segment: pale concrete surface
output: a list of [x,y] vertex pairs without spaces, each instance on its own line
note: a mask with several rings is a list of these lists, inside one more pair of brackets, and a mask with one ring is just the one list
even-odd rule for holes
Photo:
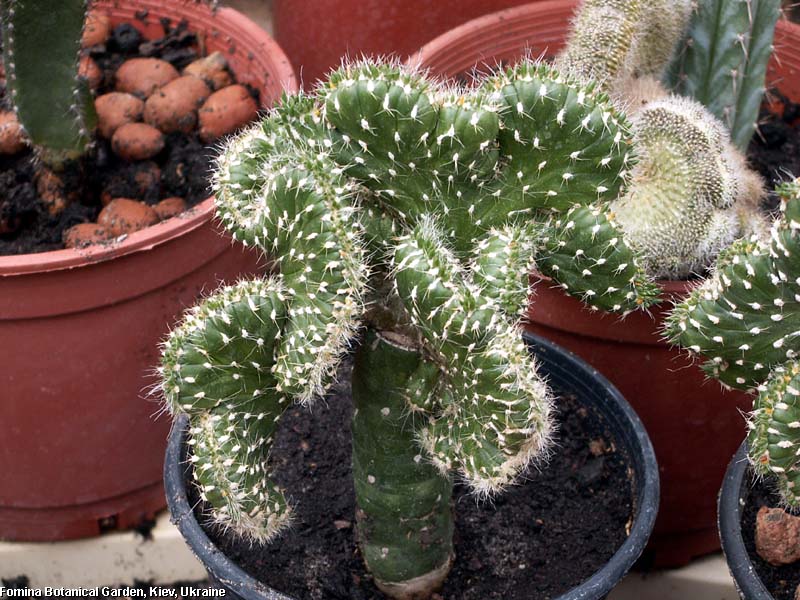
[[681,569],[657,571],[645,574],[630,573],[613,592],[608,596],[608,600],[739,600],[738,596],[723,556],[718,553],[695,561]]
[[[146,540],[138,533],[124,532],[110,533],[93,539],[53,543],[18,543],[0,542],[0,579],[9,579],[25,575],[34,589],[49,586],[78,587],[97,587],[117,585],[132,585],[136,580],[165,585],[180,581],[200,581],[206,576],[203,566],[194,558],[177,529],[169,521],[168,514],[162,513],[152,533],[152,539]],[[631,573],[610,596],[608,600],[737,600],[737,596],[723,557],[715,555],[697,561],[682,569],[643,574]]]
[[49,543],[20,543],[0,542],[0,579],[9,579],[26,575],[32,588],[53,587],[97,587],[117,585],[132,585],[135,580],[162,583],[203,580],[206,576],[205,570],[190,552],[177,529],[171,524],[167,513],[162,513],[151,533],[151,539],[146,539],[134,532],[116,532],[85,540]]

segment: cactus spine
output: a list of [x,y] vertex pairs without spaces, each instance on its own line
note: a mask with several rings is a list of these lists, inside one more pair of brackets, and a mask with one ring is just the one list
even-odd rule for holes
[[772,49],[775,25],[780,15],[780,0],[699,0],[696,12],[692,19],[688,34],[671,67],[668,79],[675,92],[694,98],[702,103],[729,128],[733,142],[741,151],[745,151],[755,128],[764,88],[767,65]]
[[797,355],[800,350],[800,265],[796,259],[800,250],[800,183],[794,182],[778,188],[784,200],[782,217],[774,224],[769,242],[756,239],[742,240],[733,245],[720,256],[713,276],[674,309],[668,321],[668,332],[673,341],[708,359],[703,366],[706,372],[732,387],[757,389],[759,393],[750,422],[750,457],[757,472],[777,476],[780,491],[788,505],[800,507],[800,498],[796,490],[800,413],[797,404],[799,391]]
[[454,475],[466,481],[480,497],[500,492],[532,462],[544,457],[552,434],[551,397],[519,337],[519,319],[528,297],[528,273],[535,262],[594,307],[630,310],[655,303],[658,291],[640,270],[605,204],[619,193],[626,169],[633,163],[627,120],[594,85],[578,83],[541,64],[526,62],[496,75],[474,90],[450,89],[400,65],[364,61],[339,68],[313,95],[285,98],[261,123],[229,141],[218,162],[214,183],[220,218],[236,239],[274,256],[279,272],[268,280],[243,283],[209,297],[176,328],[164,347],[163,390],[173,411],[190,413],[196,478],[215,515],[237,533],[259,541],[271,539],[289,519],[290,506],[269,481],[267,461],[273,426],[290,400],[310,403],[325,391],[361,325],[368,327],[354,370],[353,468],[359,513],[358,534],[364,560],[385,592],[396,598],[429,595],[448,572],[452,554],[450,492]]
[[30,140],[42,161],[50,167],[60,167],[66,160],[75,159],[84,152],[95,124],[94,106],[87,83],[77,76],[81,37],[87,0],[3,0],[0,6],[2,10],[4,63],[12,102]]

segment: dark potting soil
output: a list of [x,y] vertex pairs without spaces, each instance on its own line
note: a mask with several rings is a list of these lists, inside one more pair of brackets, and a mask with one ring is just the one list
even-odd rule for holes
[[795,589],[800,585],[800,561],[785,566],[774,566],[760,558],[756,551],[755,538],[755,526],[757,513],[762,506],[777,507],[782,505],[779,495],[775,491],[769,480],[760,479],[752,481],[742,516],[741,524],[744,543],[758,577],[776,600],[795,600]]
[[[101,195],[104,191],[112,197],[133,198],[155,205],[160,199],[176,196],[183,198],[190,208],[210,196],[209,175],[218,147],[217,143],[204,144],[194,132],[188,134],[176,133],[167,135],[164,150],[152,160],[129,163],[116,156],[111,150],[109,141],[98,137],[93,146],[79,164],[73,165],[63,175],[67,196],[75,199],[61,214],[52,217],[38,195],[35,182],[35,158],[30,150],[14,156],[0,156],[0,223],[9,222],[15,225],[14,231],[0,235],[0,256],[42,252],[63,248],[62,234],[73,225],[95,221],[102,207]],[[114,73],[125,60],[137,57],[154,57],[168,61],[179,70],[201,55],[197,36],[189,30],[186,21],[174,24],[167,19],[159,19],[165,34],[158,39],[144,40],[132,25],[124,23],[115,27],[107,44],[90,48],[89,53],[103,72],[103,82],[96,92],[97,96],[113,91]],[[0,105],[9,108],[4,88],[0,89]],[[140,14],[140,20],[148,21],[147,14]]]
[[[628,536],[633,510],[632,487],[625,458],[616,451],[614,440],[598,416],[568,395],[558,402],[560,428],[557,446],[546,466],[529,474],[526,481],[488,503],[478,503],[462,486],[456,486],[455,564],[440,595],[440,600],[550,599],[579,584],[606,563]],[[302,600],[376,600],[383,597],[366,571],[356,545],[354,526],[354,493],[351,475],[350,423],[352,408],[349,385],[349,367],[344,368],[338,385],[310,410],[294,406],[283,415],[271,454],[275,480],[284,488],[296,507],[295,525],[269,546],[254,546],[208,523],[194,486],[190,485],[189,499],[211,540],[244,570],[272,588]]]
[[[759,119],[759,126],[749,146],[747,155],[750,164],[767,181],[767,188],[770,192],[765,208],[774,214],[780,202],[778,197],[772,191],[776,185],[791,178],[800,176],[800,105],[791,101],[776,90],[771,90],[770,94],[776,101],[762,104]],[[775,111],[776,107],[782,107],[782,111]]]

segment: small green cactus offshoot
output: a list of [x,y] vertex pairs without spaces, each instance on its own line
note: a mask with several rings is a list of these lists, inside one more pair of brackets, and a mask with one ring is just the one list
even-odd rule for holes
[[8,87],[13,105],[29,139],[41,160],[50,168],[60,168],[65,161],[76,159],[85,151],[96,121],[92,97],[86,81],[78,77],[79,52],[88,0],[2,0],[3,54]]
[[699,0],[688,32],[669,70],[668,79],[670,85],[677,93],[694,98],[703,104],[730,129],[732,141],[741,151],[745,151],[755,129],[764,90],[767,66],[772,51],[775,26],[780,14],[781,0]]
[[354,364],[353,466],[357,499],[359,544],[378,585],[394,598],[422,597],[446,577],[452,558],[451,477],[460,476],[480,496],[499,492],[545,452],[552,432],[550,395],[520,337],[518,324],[528,298],[528,274],[534,265],[595,308],[628,311],[657,302],[658,289],[637,266],[637,255],[628,246],[605,206],[618,194],[633,160],[627,120],[595,86],[566,79],[547,65],[526,62],[496,75],[472,90],[450,89],[404,66],[365,61],[337,69],[313,96],[286,97],[260,124],[231,139],[219,158],[215,178],[218,214],[235,239],[273,256],[279,273],[266,280],[241,283],[205,299],[171,334],[164,347],[162,388],[173,413],[188,413],[196,479],[215,516],[237,533],[259,541],[272,539],[289,518],[290,507],[269,480],[267,457],[276,421],[291,400],[309,403],[326,391],[361,325],[369,329]]
[[750,421],[750,457],[758,473],[777,477],[783,498],[791,506],[800,508],[800,488],[796,489],[800,443],[800,366],[797,361],[800,350],[800,241],[800,182],[794,181],[777,189],[783,200],[783,214],[773,227],[769,243],[758,239],[740,240],[722,253],[712,276],[672,311],[668,323],[668,332],[672,341],[707,359],[703,366],[705,371],[729,386],[746,389],[756,388],[759,393]]

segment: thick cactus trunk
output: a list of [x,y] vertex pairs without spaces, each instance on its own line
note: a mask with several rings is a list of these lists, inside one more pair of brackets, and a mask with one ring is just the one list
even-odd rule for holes
[[356,357],[352,383],[355,410],[353,421],[353,467],[357,504],[358,537],[364,560],[380,588],[391,597],[401,599],[419,599],[427,597],[440,585],[449,571],[453,555],[452,544],[453,525],[451,507],[452,482],[431,465],[417,444],[413,421],[419,417],[410,409],[413,405],[408,397],[412,388],[420,389],[419,382],[438,377],[438,369],[423,360],[420,354],[385,334],[369,330],[364,343]]
[[87,0],[2,0],[3,41],[4,61],[12,100],[28,136],[45,163],[56,167],[68,159],[76,158],[84,151],[94,124],[94,108],[88,87],[78,76],[79,52]]

